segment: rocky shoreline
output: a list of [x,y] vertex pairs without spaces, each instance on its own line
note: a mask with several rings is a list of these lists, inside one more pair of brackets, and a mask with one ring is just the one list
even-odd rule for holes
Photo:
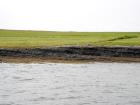
[[140,62],[140,47],[84,47],[72,46],[70,47],[59,47],[35,48],[30,49],[24,48],[3,48],[0,49],[0,62],[8,62],[12,61],[25,62],[35,62],[54,61],[82,61],[80,62],[87,61],[93,62],[96,61],[113,62]]

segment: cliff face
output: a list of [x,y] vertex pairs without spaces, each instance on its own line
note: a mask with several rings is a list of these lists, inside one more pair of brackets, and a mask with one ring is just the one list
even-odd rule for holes
[[77,58],[84,56],[85,58],[88,57],[96,56],[113,57],[140,57],[140,47],[53,47],[51,48],[42,48],[26,49],[0,49],[0,56],[7,56],[20,57],[24,57],[28,56],[32,57],[36,56],[53,57],[65,57],[72,58],[79,57]]

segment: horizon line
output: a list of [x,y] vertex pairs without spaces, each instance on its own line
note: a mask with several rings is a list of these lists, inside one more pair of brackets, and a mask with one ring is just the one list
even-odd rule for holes
[[9,30],[14,31],[36,31],[49,32],[140,32],[140,31],[75,31],[71,30],[67,31],[57,30],[49,30],[41,29],[43,30],[39,29],[40,30],[36,29],[18,29],[4,28],[0,28],[0,30],[7,30],[11,31]]

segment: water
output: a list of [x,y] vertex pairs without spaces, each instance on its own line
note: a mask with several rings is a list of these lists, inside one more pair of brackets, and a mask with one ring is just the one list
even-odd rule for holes
[[123,63],[104,63],[82,64],[57,64],[53,63],[41,64],[2,64],[1,62],[0,67],[0,105],[140,105],[140,63],[129,63],[131,64]]

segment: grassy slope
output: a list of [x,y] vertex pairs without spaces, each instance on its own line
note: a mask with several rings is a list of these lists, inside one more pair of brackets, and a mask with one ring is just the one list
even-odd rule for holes
[[140,46],[140,32],[134,33],[135,32],[130,33],[124,32],[125,33],[117,32],[118,33],[112,32],[57,32],[33,31],[26,31],[4,30],[0,30],[0,48],[27,48],[38,47],[57,46],[63,46],[70,45],[75,46],[73,45],[80,46],[92,45],[95,46],[100,46],[104,45],[109,46],[114,46],[118,45],[125,46]]

